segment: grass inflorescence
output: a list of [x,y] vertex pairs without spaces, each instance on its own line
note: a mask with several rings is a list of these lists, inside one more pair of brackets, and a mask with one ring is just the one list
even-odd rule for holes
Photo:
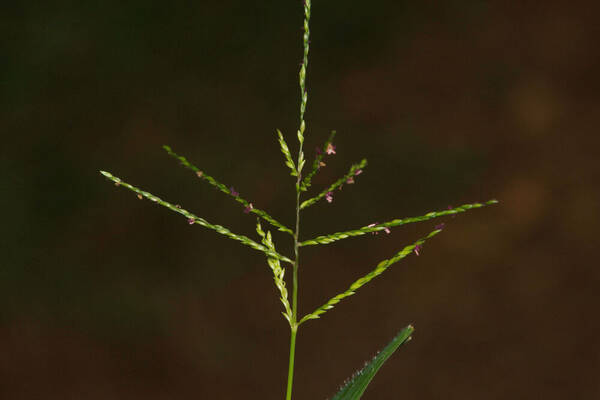
[[[298,308],[300,249],[305,246],[323,245],[350,238],[383,231],[389,234],[390,228],[456,214],[497,203],[496,200],[466,204],[456,207],[438,211],[433,211],[420,216],[397,219],[382,223],[374,223],[360,228],[319,236],[303,241],[299,240],[301,211],[323,200],[332,203],[335,191],[344,185],[355,183],[367,165],[366,158],[352,165],[346,174],[308,199],[302,199],[302,195],[312,187],[312,179],[325,165],[324,158],[336,154],[336,147],[333,143],[336,132],[332,131],[322,146],[318,147],[309,172],[304,177],[302,172],[306,161],[303,149],[306,127],[305,115],[308,99],[306,83],[310,37],[311,0],[304,0],[303,57],[299,73],[300,101],[297,156],[295,160],[282,132],[276,129],[280,149],[284,157],[284,164],[295,179],[296,200],[295,209],[296,222],[292,229],[242,197],[232,186],[227,186],[191,163],[187,158],[176,153],[168,146],[164,146],[165,151],[193,173],[199,179],[209,184],[241,205],[245,214],[254,214],[257,218],[256,230],[258,238],[254,240],[244,235],[239,235],[220,225],[213,224],[178,205],[170,203],[153,194],[138,188],[107,172],[100,171],[104,176],[116,184],[137,194],[138,198],[152,201],[185,217],[189,225],[200,225],[263,253],[273,276],[274,283],[284,310],[282,314],[290,326],[289,358],[285,399],[290,400],[292,396],[295,356],[296,338],[300,325],[309,320],[318,319],[345,298],[355,294],[357,290],[377,277],[394,264],[412,254],[419,255],[425,242],[443,231],[444,225],[439,223],[433,231],[403,248],[391,257],[380,261],[370,272],[354,281],[346,290],[332,297],[321,306],[298,319]],[[386,348],[348,381],[333,399],[340,400],[359,399],[376,372],[398,347],[409,340],[414,329],[411,324],[400,332]],[[294,254],[286,256],[277,251],[272,234],[261,225],[260,220],[291,236],[294,244]],[[291,275],[291,296],[287,289]]]

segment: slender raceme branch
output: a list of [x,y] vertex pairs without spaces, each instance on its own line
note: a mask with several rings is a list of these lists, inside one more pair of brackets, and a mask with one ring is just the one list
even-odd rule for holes
[[498,200],[491,200],[483,203],[477,203],[467,204],[457,207],[439,211],[428,213],[422,216],[397,219],[387,222],[364,227],[358,229],[330,234],[321,236],[301,242],[300,246],[316,245],[323,244],[329,244],[339,240],[374,232],[385,230],[390,227],[400,226],[405,224],[419,222],[448,215],[452,215],[464,212],[468,210],[498,203]]
[[234,234],[223,226],[212,224],[177,205],[171,204],[148,192],[142,190],[127,183],[105,171],[100,171],[102,175],[113,181],[116,185],[124,187],[138,194],[138,197],[143,197],[167,208],[186,217],[189,224],[197,224],[216,231],[221,234],[238,241],[250,247],[263,252],[269,256],[274,257],[282,261],[293,264],[292,260],[262,245],[243,235]]
[[293,231],[276,220],[263,210],[257,208],[251,203],[239,196],[239,193],[232,191],[233,188],[229,188],[225,185],[217,181],[217,180],[189,162],[186,158],[175,153],[170,147],[165,145],[163,148],[169,155],[179,160],[182,165],[195,172],[197,176],[224,193],[234,198],[236,201],[244,206],[247,213],[252,213],[257,215],[274,226],[279,230],[287,233],[293,236]]
[[[279,259],[272,257],[268,257],[267,260],[270,267],[273,273],[275,284],[280,293],[280,300],[284,306],[285,312],[282,313],[292,327],[292,311],[288,299],[288,292],[284,278],[285,270],[281,267]],[[262,239],[262,243],[273,252],[275,252],[275,246],[272,240],[271,233],[269,232],[265,233],[262,228],[258,219],[257,221],[256,231]]]
[[346,291],[335,296],[323,305],[311,313],[306,315],[299,321],[299,325],[310,319],[317,319],[321,317],[319,316],[332,308],[343,299],[352,295],[355,294],[355,291],[381,274],[389,267],[407,256],[411,253],[417,251],[425,242],[425,241],[441,232],[443,229],[436,229],[430,233],[425,237],[418,240],[412,244],[405,247],[399,252],[391,258],[382,261],[369,273],[355,281]]
[[303,202],[300,206],[300,210],[306,208],[314,204],[324,197],[329,193],[331,193],[356,175],[358,171],[362,171],[362,170],[367,164],[367,160],[363,159],[360,163],[352,165],[348,173],[347,173],[316,196]]
[[314,161],[312,167],[311,172],[305,176],[302,182],[301,187],[301,191],[307,191],[311,185],[311,181],[313,177],[320,169],[323,165],[322,160],[327,149],[331,144],[336,134],[335,130],[331,132],[329,137],[322,147],[317,153]]

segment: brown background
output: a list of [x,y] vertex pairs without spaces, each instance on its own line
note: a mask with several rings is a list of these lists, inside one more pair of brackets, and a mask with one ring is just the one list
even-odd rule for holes
[[[235,202],[199,181],[160,150],[165,143],[287,224],[293,225],[294,189],[275,140],[274,128],[282,129],[294,150],[298,105],[297,72],[301,54],[302,9],[299,0],[217,2],[78,2],[14,3],[2,12],[0,199],[3,212],[0,235],[0,397],[4,399],[282,399],[286,376],[288,335],[269,270],[261,254],[241,246],[112,185],[97,173],[102,168],[238,233],[255,237],[254,222]],[[364,399],[600,399],[598,297],[597,227],[600,216],[597,155],[600,105],[598,72],[600,68],[598,8],[583,2],[423,1],[314,1],[309,86],[307,155],[336,128],[338,152],[314,182],[319,189],[344,173],[350,164],[366,156],[371,163],[355,184],[335,194],[334,204],[320,203],[304,212],[303,238],[496,197],[501,204],[448,219],[446,231],[426,245],[420,257],[409,257],[320,319],[304,325],[299,333],[295,399],[324,399],[404,326],[415,323],[414,340],[387,363],[367,391]],[[300,278],[300,312],[308,313],[385,258],[428,231],[439,221],[430,221],[321,247],[305,248]],[[290,237],[276,235],[279,250],[290,253]]]

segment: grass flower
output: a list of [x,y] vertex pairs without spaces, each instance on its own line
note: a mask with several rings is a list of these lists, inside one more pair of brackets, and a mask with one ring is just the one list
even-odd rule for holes
[[421,244],[417,244],[414,248],[414,252],[418,257],[420,254],[421,249],[422,251],[422,246]]
[[335,146],[330,143],[328,143],[326,150],[326,154],[330,155],[335,154],[336,154],[336,146]]
[[333,201],[333,194],[330,190],[325,196],[326,200],[328,203],[332,203]]
[[[372,223],[368,225],[367,224],[367,228],[371,228],[376,226],[377,224],[378,226],[378,222],[374,222],[376,223]],[[372,231],[374,232],[370,232],[374,235],[378,235],[378,232],[376,231]]]

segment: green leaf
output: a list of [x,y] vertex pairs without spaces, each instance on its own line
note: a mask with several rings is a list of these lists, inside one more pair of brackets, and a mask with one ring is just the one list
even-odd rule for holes
[[331,400],[356,400],[360,399],[370,382],[381,367],[400,346],[410,340],[414,329],[411,324],[401,331],[393,338],[391,342],[362,369],[353,375],[345,384],[342,388]]

